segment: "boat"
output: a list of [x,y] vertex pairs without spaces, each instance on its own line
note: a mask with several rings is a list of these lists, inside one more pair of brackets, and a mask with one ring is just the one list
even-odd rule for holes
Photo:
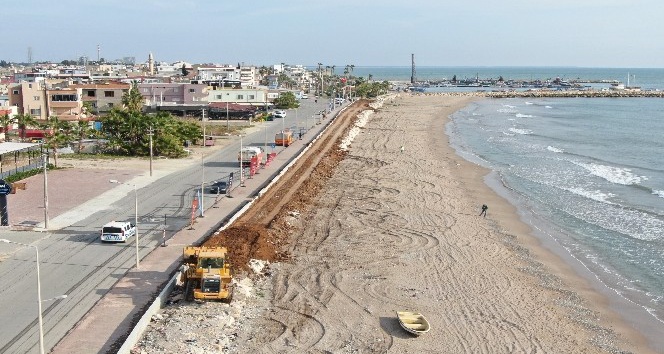
[[408,332],[419,336],[420,335],[426,333],[430,330],[430,324],[422,314],[417,312],[403,311],[397,311],[397,315],[400,325]]

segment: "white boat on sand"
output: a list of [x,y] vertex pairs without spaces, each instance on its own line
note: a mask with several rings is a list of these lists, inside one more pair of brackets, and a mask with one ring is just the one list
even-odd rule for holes
[[408,332],[416,335],[420,335],[429,331],[430,329],[430,324],[422,314],[417,312],[403,311],[397,311],[397,315],[400,325]]

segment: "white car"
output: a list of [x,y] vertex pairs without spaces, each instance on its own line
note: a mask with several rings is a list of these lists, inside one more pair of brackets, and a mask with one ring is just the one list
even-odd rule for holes
[[274,117],[279,118],[285,118],[286,116],[286,111],[282,110],[275,110],[273,114]]
[[136,235],[136,226],[134,223],[127,221],[113,221],[106,224],[102,227],[100,238],[102,242],[126,242],[128,238]]
[[306,94],[302,94],[301,97],[301,99],[308,99],[308,95]]

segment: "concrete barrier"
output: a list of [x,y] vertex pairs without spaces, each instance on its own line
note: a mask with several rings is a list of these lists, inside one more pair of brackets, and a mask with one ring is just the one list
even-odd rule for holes
[[180,274],[178,271],[170,280],[151,305],[142,316],[130,333],[126,340],[118,351],[118,354],[130,354],[132,348],[136,345],[151,321],[152,316],[158,312],[164,305],[168,296],[174,288],[176,281]]

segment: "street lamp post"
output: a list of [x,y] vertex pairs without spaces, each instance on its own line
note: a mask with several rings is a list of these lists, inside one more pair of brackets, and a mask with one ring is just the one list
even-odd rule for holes
[[[136,240],[135,244],[136,258],[136,268],[138,271],[139,267],[139,238],[138,215],[138,200],[136,184],[134,182],[133,186],[135,197],[135,234]],[[123,183],[117,180],[109,180],[110,183],[130,185],[132,184]]]
[[44,345],[44,337],[43,324],[42,309],[41,288],[40,275],[39,258],[39,254],[37,246],[25,244],[4,239],[0,239],[0,242],[9,243],[30,247],[34,248],[36,255],[36,261],[37,283],[38,309],[38,318],[39,334],[39,338],[40,354],[45,354]]
[[48,185],[47,180],[48,158],[48,154],[44,154],[46,155],[42,155],[43,162],[44,176],[43,180],[44,184],[44,229],[48,230],[49,226],[48,203],[48,191],[47,187]]

